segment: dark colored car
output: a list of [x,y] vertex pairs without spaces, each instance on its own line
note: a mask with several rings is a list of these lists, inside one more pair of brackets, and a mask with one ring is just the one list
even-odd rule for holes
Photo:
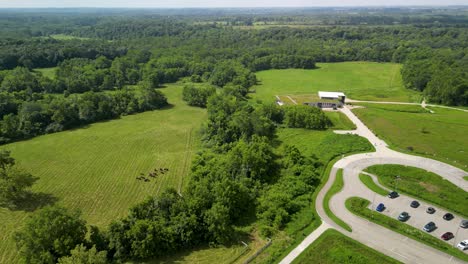
[[382,203],[378,204],[378,206],[376,207],[376,211],[381,212],[385,209],[385,207],[383,203]]
[[443,217],[443,219],[449,221],[453,219],[454,218],[453,214],[449,213],[446,213]]
[[403,212],[398,216],[398,220],[404,222],[408,220],[410,216],[409,215],[407,212]]
[[434,214],[436,210],[432,207],[428,207],[426,211],[428,214]]
[[447,232],[445,233],[441,236],[441,240],[442,239],[446,241],[451,239],[454,238],[454,234],[451,232]]
[[412,201],[410,205],[412,208],[418,208],[420,204],[418,201]]
[[435,230],[437,228],[434,222],[430,222],[426,224],[423,228],[423,230],[427,232],[431,232]]
[[468,220],[462,220],[460,224],[460,227],[463,228],[468,228]]
[[393,191],[389,193],[388,196],[389,198],[393,199],[398,197],[399,195],[397,192]]

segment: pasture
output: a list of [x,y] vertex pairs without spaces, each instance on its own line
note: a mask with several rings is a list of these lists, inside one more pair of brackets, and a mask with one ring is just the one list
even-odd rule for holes
[[359,104],[366,107],[353,109],[353,111],[377,136],[384,140],[393,148],[399,151],[425,156],[442,161],[461,168],[467,171],[468,163],[468,127],[468,113],[461,111],[442,108],[431,108],[435,113],[430,113],[418,106],[396,105]]
[[51,79],[55,79],[56,71],[59,68],[57,67],[53,67],[49,68],[37,68],[33,70],[36,72],[38,72],[42,74],[42,75]]
[[53,34],[48,37],[58,40],[76,40],[89,40],[92,38],[87,38],[74,36],[65,34]]
[[[316,95],[318,91],[342,91],[350,98],[358,100],[388,101],[411,102],[418,102],[420,98],[419,93],[404,88],[400,72],[401,65],[392,63],[356,62],[344,62],[340,63],[317,63],[317,69],[308,70],[298,69],[272,70],[261,71],[256,73],[259,80],[260,84],[254,87],[256,93],[251,97],[271,101],[278,95],[282,96],[291,95],[296,97]],[[288,101],[282,97],[286,103]]]
[[[171,106],[165,109],[128,116],[115,120],[93,124],[83,128],[37,137],[33,139],[2,146],[0,148],[10,150],[20,166],[39,178],[33,189],[36,193],[41,193],[44,198],[41,203],[55,202],[70,208],[79,208],[89,224],[104,227],[113,220],[126,215],[129,208],[150,195],[156,195],[169,186],[180,190],[187,181],[191,160],[199,142],[197,131],[206,116],[206,110],[187,106],[181,99],[182,85],[170,85],[162,90],[166,95]],[[29,213],[24,211],[12,211],[0,208],[0,263],[18,263],[16,249],[11,236],[21,225]],[[135,179],[142,173],[146,175],[156,168],[169,168],[166,173],[155,178],[149,177],[149,182]]]
[[356,241],[343,235],[337,231],[330,229],[326,231],[293,262],[294,264],[307,263],[333,264],[338,263],[360,264],[373,263],[379,263],[383,264],[392,263],[401,263],[396,260],[389,257],[379,252]]

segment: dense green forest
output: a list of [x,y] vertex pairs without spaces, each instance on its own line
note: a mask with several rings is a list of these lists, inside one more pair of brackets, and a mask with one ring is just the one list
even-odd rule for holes
[[[323,130],[333,125],[321,109],[302,106],[279,107],[274,103],[248,100],[251,89],[258,82],[255,73],[260,70],[293,68],[314,69],[317,62],[368,61],[403,63],[402,74],[406,88],[422,92],[427,101],[447,105],[468,106],[468,11],[464,9],[390,9],[351,9],[347,11],[328,9],[176,10],[35,10],[0,10],[0,144],[25,139],[131,114],[170,107],[169,103],[159,88],[182,79],[189,81],[183,91],[183,98],[189,105],[207,108],[208,119],[201,129],[204,149],[195,156],[187,189],[180,193],[175,190],[168,190],[158,197],[152,197],[131,208],[127,217],[116,220],[104,230],[88,226],[77,211],[59,207],[48,207],[33,216],[16,238],[21,257],[28,263],[73,263],[73,259],[85,256],[101,263],[154,258],[202,245],[226,244],[246,234],[236,227],[254,218],[258,220],[262,236],[269,236],[281,230],[297,212],[310,204],[312,191],[319,185],[323,164],[315,157],[306,156],[293,146],[284,146],[280,155],[274,151],[277,127],[284,127]],[[31,175],[16,169],[10,153],[2,152],[0,156],[0,187],[9,195],[2,198],[1,204],[14,204],[10,197],[23,197],[22,192],[35,182]],[[53,75],[43,74],[40,68],[52,68]]]

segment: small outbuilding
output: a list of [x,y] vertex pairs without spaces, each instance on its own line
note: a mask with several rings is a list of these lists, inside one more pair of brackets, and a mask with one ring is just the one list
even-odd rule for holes
[[320,99],[337,100],[341,101],[344,105],[345,99],[346,97],[344,93],[340,92],[329,92],[319,91],[318,94],[320,98]]
[[313,96],[311,102],[307,102],[303,104],[307,105],[322,108],[332,108],[334,109],[343,107],[345,103],[345,99],[346,97],[344,93],[340,92],[329,92],[319,91],[318,93],[318,97]]

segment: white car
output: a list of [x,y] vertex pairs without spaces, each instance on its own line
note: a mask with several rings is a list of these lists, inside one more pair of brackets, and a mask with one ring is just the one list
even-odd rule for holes
[[468,240],[463,240],[465,241],[460,242],[457,246],[459,249],[464,250],[468,249]]

